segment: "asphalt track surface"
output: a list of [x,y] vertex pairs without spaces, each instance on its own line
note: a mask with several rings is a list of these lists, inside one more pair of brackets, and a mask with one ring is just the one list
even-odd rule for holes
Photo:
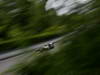
[[28,56],[30,56],[32,52],[32,51],[37,50],[42,47],[46,44],[50,42],[54,42],[55,43],[59,42],[59,40],[63,39],[61,37],[59,38],[54,39],[44,42],[43,42],[39,44],[32,46],[22,49],[14,50],[11,51],[6,53],[0,54],[0,73],[4,72],[5,71],[11,67],[15,64],[16,64],[21,61],[23,61],[23,60],[28,58]]

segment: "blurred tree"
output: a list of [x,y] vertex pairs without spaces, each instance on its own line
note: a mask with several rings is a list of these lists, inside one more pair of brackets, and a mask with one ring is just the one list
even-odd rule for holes
[[[56,11],[52,10],[46,11],[45,8],[46,0],[41,1],[37,0],[38,1],[34,0],[22,0],[24,1],[18,0],[2,0],[0,6],[0,21],[1,19],[0,26],[0,43],[1,41],[0,46],[0,51],[12,49],[14,47],[18,48],[30,45],[31,43],[32,45],[32,39],[24,40],[22,39],[27,38],[31,38],[37,34],[39,34],[43,32],[45,30],[52,26],[54,26],[58,24],[59,24],[57,20],[58,18],[58,17],[55,12]],[[9,49],[3,46],[7,45],[6,46],[8,45],[9,47]],[[26,45],[23,44],[26,43]],[[9,45],[12,44],[14,45]],[[45,38],[44,40],[46,40]],[[38,39],[37,41],[39,41]],[[35,41],[34,43],[36,43]],[[18,41],[19,40],[21,41]]]

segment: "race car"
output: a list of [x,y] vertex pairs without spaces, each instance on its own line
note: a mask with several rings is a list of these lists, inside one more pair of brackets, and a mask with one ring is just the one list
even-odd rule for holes
[[53,49],[55,47],[53,42],[51,42],[45,45],[36,51],[44,52],[42,51],[47,51]]

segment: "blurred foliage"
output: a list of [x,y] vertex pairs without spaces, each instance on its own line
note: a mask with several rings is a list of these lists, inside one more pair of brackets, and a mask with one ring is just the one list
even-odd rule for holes
[[[44,2],[33,0],[22,0],[24,1],[18,0],[1,0],[0,3],[0,22],[1,20],[0,25],[0,51],[11,50],[17,48],[21,48],[34,44],[39,43],[39,42],[48,40],[47,36],[48,37],[51,37],[48,39],[52,38],[62,35],[62,33],[61,33],[63,28],[65,27],[61,26],[63,25],[59,26],[58,20],[61,20],[57,16],[54,10],[45,11],[45,6],[46,0],[42,1]],[[54,27],[52,26],[56,26],[55,29],[54,28],[52,32],[49,32],[48,28],[49,29]],[[60,27],[64,27],[60,30],[59,29]],[[42,36],[40,37],[37,36]]]
[[[49,52],[40,53],[42,54],[35,60],[31,60],[31,62],[17,65],[17,68],[13,69],[16,74],[17,75],[100,75],[100,40],[100,20],[100,0],[93,0],[95,1],[91,1],[85,5],[86,7],[82,6],[85,8],[81,10],[73,13],[69,15],[66,14],[59,17],[59,19],[57,18],[58,22],[60,19],[60,22],[54,24],[56,25],[56,24],[60,25],[64,25],[66,28],[66,33],[68,33],[65,37],[60,44],[60,48],[59,51],[54,54],[50,54]],[[45,31],[51,30],[53,29],[52,27]],[[88,10],[84,12],[83,11],[88,8]],[[54,14],[52,17],[54,18]],[[68,44],[66,43],[71,42]],[[30,58],[32,58],[31,56]],[[69,34],[71,35],[68,35]],[[34,55],[33,56],[34,58]]]

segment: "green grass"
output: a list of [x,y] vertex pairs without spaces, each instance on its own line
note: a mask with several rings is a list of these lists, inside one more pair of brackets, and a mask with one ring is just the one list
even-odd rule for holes
[[64,26],[53,26],[45,30],[40,33],[33,35],[28,36],[24,36],[20,37],[21,36],[7,40],[4,40],[0,39],[0,47],[1,45],[0,51],[11,50],[13,50],[11,49],[18,47],[16,48],[21,48],[31,45],[46,41],[48,40],[62,35],[63,33],[62,28],[63,30]]
[[23,37],[22,39],[22,37],[18,37],[16,38],[3,41],[0,42],[0,44],[10,43],[11,42],[23,40],[33,39],[42,37],[46,38],[44,37],[55,35],[60,35],[62,32],[61,31],[64,26],[58,27],[56,25],[56,29],[55,27],[51,27],[43,31],[42,33],[30,36]]

